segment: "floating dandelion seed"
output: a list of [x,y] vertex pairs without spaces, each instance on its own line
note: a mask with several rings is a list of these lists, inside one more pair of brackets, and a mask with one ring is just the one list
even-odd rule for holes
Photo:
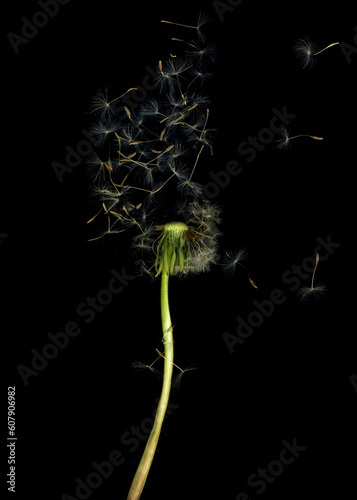
[[241,266],[246,272],[250,283],[255,289],[257,286],[250,276],[246,267],[243,263],[249,260],[248,252],[243,248],[236,251],[229,250],[225,252],[221,265],[224,271],[227,275],[232,276],[235,272],[237,266]]
[[195,26],[177,23],[165,20],[161,20],[162,23],[170,24],[174,25],[191,29],[195,29],[197,32],[198,37],[201,41],[205,41],[205,37],[202,33],[201,30],[202,26],[208,22],[209,21],[209,17],[205,14],[204,13],[200,13],[198,17],[197,25]]
[[229,250],[225,251],[224,257],[223,257],[221,265],[223,270],[227,275],[232,276],[235,272],[238,265],[242,266],[242,263],[248,261],[248,253],[245,248],[241,248],[237,251]]
[[324,285],[320,285],[314,286],[314,281],[316,270],[319,260],[319,255],[317,252],[316,257],[315,264],[312,277],[311,286],[309,287],[304,287],[300,288],[297,294],[301,301],[305,302],[309,300],[312,296],[316,298],[314,299],[319,299],[324,294],[326,290],[326,286]]
[[159,355],[154,361],[154,362],[149,365],[144,364],[146,363],[139,362],[137,361],[132,363],[131,366],[135,371],[139,371],[148,370],[152,373],[159,377],[163,377],[162,376],[159,370],[158,370],[153,366],[160,357]]
[[305,37],[298,40],[294,46],[293,50],[302,68],[312,67],[314,63],[314,57],[320,54],[326,50],[331,47],[339,44],[339,42],[332,43],[320,50],[318,50],[317,42],[313,40],[309,37]]
[[281,138],[276,141],[278,149],[288,149],[291,145],[291,141],[298,138],[303,137],[308,137],[315,140],[323,140],[323,138],[318,136],[306,134],[301,134],[294,136],[289,136],[287,129],[283,126],[280,133]]
[[119,100],[132,90],[136,90],[136,88],[129,88],[126,92],[115,98],[109,101],[108,96],[107,90],[106,92],[100,91],[96,94],[92,100],[91,113],[95,113],[102,119],[112,114],[114,114],[114,110],[112,108],[113,103]]

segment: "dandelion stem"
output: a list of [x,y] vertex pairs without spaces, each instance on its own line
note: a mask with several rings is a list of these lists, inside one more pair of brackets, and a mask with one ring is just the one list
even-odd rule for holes
[[167,270],[163,268],[161,279],[161,310],[163,337],[163,341],[165,349],[165,353],[164,372],[162,390],[155,418],[155,421],[130,489],[127,500],[139,500],[147,478],[154,456],[159,438],[169,399],[172,378],[174,354],[172,328],[169,306],[168,291],[169,274]]

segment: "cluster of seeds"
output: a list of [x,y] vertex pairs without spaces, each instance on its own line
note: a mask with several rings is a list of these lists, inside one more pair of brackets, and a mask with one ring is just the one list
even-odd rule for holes
[[[179,265],[180,272],[206,270],[215,259],[218,231],[216,226],[219,221],[219,209],[204,198],[204,186],[195,180],[196,168],[203,153],[212,154],[212,131],[209,127],[209,100],[204,92],[205,84],[212,76],[210,69],[216,56],[216,48],[205,44],[201,29],[206,19],[200,15],[197,26],[177,25],[178,29],[196,33],[197,40],[172,37],[173,48],[166,59],[158,61],[155,80],[156,88],[148,98],[133,109],[124,105],[124,118],[119,119],[116,110],[123,97],[135,89],[130,89],[111,100],[105,92],[98,93],[93,100],[91,112],[96,119],[91,132],[98,146],[98,150],[89,160],[89,166],[93,181],[92,191],[97,201],[97,210],[88,222],[104,216],[104,229],[91,239],[95,240],[106,235],[134,229],[132,244],[134,248],[155,253],[154,244],[158,239],[165,224],[173,221],[187,223],[193,244],[189,259]],[[151,265],[146,270],[154,270],[155,265]]]

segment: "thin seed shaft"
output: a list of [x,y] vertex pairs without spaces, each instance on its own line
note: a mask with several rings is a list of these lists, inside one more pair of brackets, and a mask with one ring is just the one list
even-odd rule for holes
[[319,51],[315,53],[313,53],[313,55],[317,55],[321,53],[331,47],[335,45],[338,45],[339,43],[340,42],[335,42],[327,46]]

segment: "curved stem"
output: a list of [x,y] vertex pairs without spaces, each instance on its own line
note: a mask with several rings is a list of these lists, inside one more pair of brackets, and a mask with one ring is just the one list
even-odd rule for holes
[[169,307],[168,290],[169,275],[164,265],[161,275],[161,311],[163,335],[163,341],[165,348],[165,354],[164,373],[162,390],[155,418],[155,421],[130,489],[127,500],[139,500],[146,481],[154,456],[159,438],[169,399],[172,376],[174,355],[173,342],[172,327]]

